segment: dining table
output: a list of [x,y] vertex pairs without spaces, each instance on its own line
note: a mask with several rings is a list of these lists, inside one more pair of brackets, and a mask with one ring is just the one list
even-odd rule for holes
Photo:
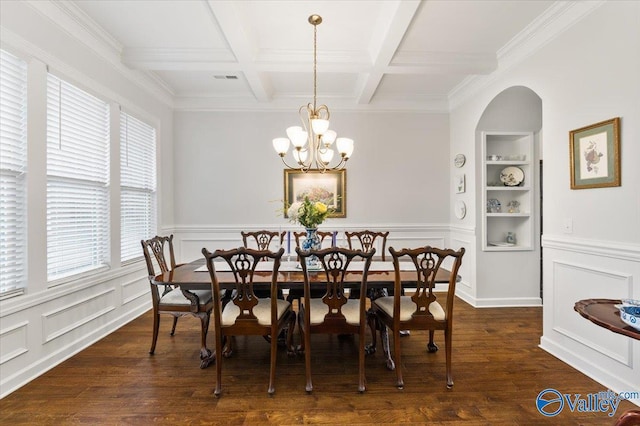
[[[197,300],[190,291],[207,289],[211,288],[211,281],[204,257],[190,262],[182,264],[170,271],[162,273],[151,279],[151,284],[178,286],[197,309]],[[368,295],[373,298],[379,297],[387,294],[389,289],[393,288],[395,281],[393,261],[373,260],[370,266],[367,277],[367,283]],[[283,289],[302,289],[304,285],[304,276],[299,261],[283,260],[280,266],[277,279],[279,287]],[[266,287],[270,286],[273,267],[273,263],[268,261],[262,261],[257,265],[254,275],[254,286],[257,290],[262,286]],[[228,264],[218,261],[214,265],[220,286],[225,289],[233,289],[236,283],[236,279]],[[364,262],[352,261],[344,278],[345,288],[358,288],[362,279]],[[403,288],[415,288],[417,277],[415,266],[410,262],[399,262],[400,276]],[[312,289],[323,289],[327,278],[322,270],[308,270],[310,284]],[[380,327],[380,333],[387,366],[392,370],[395,365],[391,357],[387,327]],[[215,361],[214,352],[207,348],[202,348],[200,368],[204,368]],[[449,283],[451,272],[447,269],[441,267],[438,271],[434,280],[436,284]],[[456,280],[460,280],[459,275]]]

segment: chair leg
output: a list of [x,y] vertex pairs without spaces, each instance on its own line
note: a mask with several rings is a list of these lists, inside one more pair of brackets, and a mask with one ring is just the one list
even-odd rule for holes
[[173,320],[172,329],[170,334],[172,337],[175,333],[176,325],[177,325],[178,317],[176,316],[174,316]]
[[365,336],[366,334],[365,329],[365,325],[361,324],[360,328],[359,345],[359,385],[358,389],[360,393],[364,393],[366,389],[365,364]]
[[393,330],[394,348],[394,356],[396,364],[397,384],[398,389],[404,389],[404,384],[402,374],[401,348],[400,335],[399,330]]
[[157,340],[159,331],[160,315],[159,313],[155,312],[154,312],[153,333],[152,338],[152,342],[151,347],[149,351],[149,354],[154,354]]
[[295,329],[296,319],[296,315],[293,311],[289,313],[289,323],[287,332],[286,341],[287,352],[288,356],[292,356],[296,353],[295,349],[293,345],[293,334]]
[[378,327],[378,323],[376,314],[370,310],[366,313],[368,323],[371,333],[372,338],[372,342],[368,345],[366,345],[365,350],[366,354],[369,355],[375,353],[377,344],[376,331]]
[[302,342],[305,359],[306,384],[305,389],[307,393],[311,393],[313,389],[312,381],[311,376],[311,358],[310,335],[310,331],[305,328],[309,327],[304,318],[304,308],[300,312],[300,322],[299,324],[303,338]]
[[201,361],[200,368],[203,369],[209,366],[211,362],[215,361],[215,357],[212,357],[211,351],[207,348],[206,343],[210,318],[210,313],[206,313],[204,314],[200,314],[201,326],[201,346],[200,357]]
[[226,340],[225,347],[223,352],[223,356],[227,358],[230,358],[233,354],[235,350],[235,345],[236,343],[235,336],[226,336]]
[[450,389],[453,387],[453,381],[451,368],[452,354],[452,331],[448,329],[445,329],[445,348],[446,368],[447,384],[447,388]]
[[[277,339],[271,339],[270,346],[271,350],[270,357],[270,372],[268,392],[269,395],[273,395],[275,391],[275,375],[276,369],[277,347]],[[278,333],[277,329],[274,331],[272,326],[272,335]]]
[[216,385],[214,391],[214,395],[218,398],[221,394],[221,379],[223,356],[222,357],[223,349],[223,337],[221,331],[216,331],[216,345],[215,349],[216,365]]
[[304,324],[304,312],[303,308],[300,308],[300,310],[298,314],[298,324],[300,343],[296,350],[297,353],[303,353],[305,349]]
[[433,353],[439,350],[438,346],[434,343],[434,330],[429,330],[429,342],[427,346],[427,348],[428,352]]

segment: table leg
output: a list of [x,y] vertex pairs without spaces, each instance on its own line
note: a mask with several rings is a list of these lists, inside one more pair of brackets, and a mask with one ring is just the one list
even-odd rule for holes
[[381,340],[383,348],[383,352],[386,360],[386,365],[389,370],[395,370],[395,363],[392,358],[390,348],[388,329],[388,326],[382,325],[380,332]]
[[200,366],[201,369],[207,368],[210,364],[214,364],[215,362],[215,355],[212,351],[205,347],[202,347],[200,353],[200,357],[201,361]]

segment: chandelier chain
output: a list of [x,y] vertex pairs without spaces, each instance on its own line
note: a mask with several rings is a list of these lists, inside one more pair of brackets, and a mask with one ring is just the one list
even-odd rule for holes
[[313,94],[314,102],[313,106],[314,114],[316,114],[317,106],[316,107],[317,87],[317,25],[314,25],[314,56],[313,79],[314,83],[313,86]]

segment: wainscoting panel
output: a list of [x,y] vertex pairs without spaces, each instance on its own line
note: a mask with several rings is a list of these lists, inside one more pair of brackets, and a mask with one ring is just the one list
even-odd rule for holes
[[114,270],[46,289],[39,292],[35,291],[3,301],[0,310],[0,398],[5,396],[102,338],[149,310],[151,306],[145,263],[141,261]]
[[554,286],[553,293],[554,308],[552,321],[554,331],[577,341],[604,355],[625,365],[631,367],[631,339],[611,332],[594,324],[585,324],[585,319],[576,313],[573,308],[577,300],[592,298],[594,294],[602,294],[601,298],[622,299],[631,297],[632,284],[630,275],[591,266],[558,261],[553,263]]
[[0,330],[0,366],[28,352],[27,332],[29,323],[28,321],[23,321],[12,325],[4,329]]
[[611,299],[640,298],[640,246],[617,246],[597,241],[572,240],[565,237],[545,236],[543,240],[544,254],[544,323],[541,347],[604,385],[603,389],[608,388],[617,392],[637,390],[637,385],[640,381],[640,341],[615,333],[592,323],[574,311],[574,304],[579,300],[597,298]]
[[43,343],[47,343],[52,341],[76,330],[90,323],[94,320],[114,310],[113,301],[113,288],[109,288],[92,295],[74,300],[62,306],[57,306],[54,310],[42,313],[42,323]]

